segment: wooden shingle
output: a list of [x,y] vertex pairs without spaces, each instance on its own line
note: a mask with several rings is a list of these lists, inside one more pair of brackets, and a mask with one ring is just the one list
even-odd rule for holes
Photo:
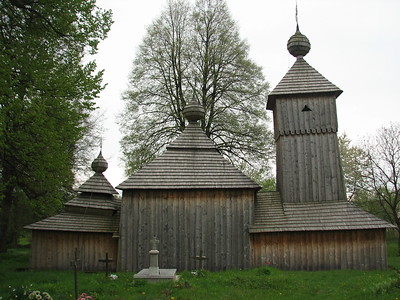
[[204,188],[252,188],[259,189],[259,186],[235,167],[219,153],[215,145],[206,135],[197,122],[190,122],[181,135],[168,146],[165,152],[150,163],[138,171],[121,184],[116,187],[119,189],[181,189]]
[[98,193],[107,194],[118,194],[118,193],[112,186],[102,173],[96,173],[92,176],[78,188],[78,192]]
[[64,212],[55,216],[50,217],[35,223],[29,225],[25,227],[26,229],[39,230],[64,231],[83,232],[113,233],[118,232],[119,224],[119,217],[115,216],[109,216],[86,214]]
[[71,200],[65,203],[64,212],[58,215],[50,217],[35,223],[25,226],[25,228],[35,230],[67,231],[109,233],[114,233],[118,231],[120,217],[119,210],[120,212],[121,201],[113,195],[118,194],[102,173],[107,169],[108,164],[100,152],[99,156],[92,162],[92,168],[95,174],[79,187],[77,196]]
[[294,64],[274,89],[268,96],[267,109],[272,110],[277,98],[284,95],[297,95],[314,93],[318,93],[327,94],[325,93],[334,94],[337,98],[342,92],[342,90],[328,80],[316,70],[308,64],[304,58],[298,57]]
[[387,228],[394,228],[394,226],[367,212],[346,201],[332,201],[316,203],[282,203],[278,192],[263,192],[257,194],[257,198],[255,206],[255,218],[254,225],[249,227],[249,233],[276,232],[311,231],[342,230],[368,229]]

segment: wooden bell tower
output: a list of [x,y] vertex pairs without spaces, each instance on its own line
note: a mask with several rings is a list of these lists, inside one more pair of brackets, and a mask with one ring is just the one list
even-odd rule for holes
[[305,61],[304,57],[309,51],[311,47],[310,43],[306,36],[300,33],[298,25],[296,32],[289,40],[287,45],[288,51],[297,59],[294,64],[268,97],[267,109],[273,110],[274,128],[277,156],[277,189],[281,194],[282,202],[298,203],[346,200],[344,181],[339,152],[337,133],[338,129],[336,106],[336,99],[342,92],[341,90],[325,78]]

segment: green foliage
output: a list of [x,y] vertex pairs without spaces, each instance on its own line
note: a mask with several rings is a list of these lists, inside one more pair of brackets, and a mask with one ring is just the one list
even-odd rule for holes
[[169,1],[165,10],[149,27],[133,64],[133,69],[130,75],[130,88],[125,92],[126,107],[120,124],[124,134],[121,144],[125,158],[127,174],[130,174],[150,161],[165,148],[165,146],[186,128],[183,113],[184,106],[194,98],[204,107],[207,116],[200,122],[204,131],[215,143],[222,154],[247,173],[255,172],[264,179],[269,172],[268,161],[272,157],[273,147],[272,133],[268,128],[269,121],[265,108],[268,86],[263,76],[261,67],[257,66],[248,56],[249,48],[246,42],[240,39],[237,24],[232,20],[225,1],[215,0],[197,0],[193,7],[189,1],[176,0]]
[[[385,271],[366,271],[350,270],[316,271],[312,272],[302,271],[285,271],[265,266],[248,270],[230,270],[219,272],[205,272],[205,276],[199,277],[189,271],[182,272],[178,281],[170,282],[148,283],[142,280],[133,280],[133,273],[118,273],[118,279],[112,280],[105,278],[104,273],[85,273],[79,272],[78,277],[79,294],[85,293],[97,300],[140,299],[188,299],[192,300],[201,299],[322,299],[396,299],[400,292],[400,279],[399,275],[400,261],[397,255],[397,243],[391,239],[388,243],[388,253],[389,269]],[[0,254],[0,297],[7,300],[13,289],[19,292],[38,290],[47,292],[55,299],[63,300],[68,299],[73,299],[74,286],[73,281],[73,271],[16,271],[16,269],[24,269],[28,267],[29,249],[11,249],[6,253]]]
[[86,1],[81,0],[67,1],[54,0],[42,1],[24,0],[20,1],[6,0],[0,2],[0,62],[0,155],[0,166],[1,170],[0,185],[1,199],[0,222],[0,251],[11,244],[15,244],[21,227],[27,223],[52,214],[61,208],[62,203],[69,195],[74,178],[72,171],[76,158],[78,141],[87,133],[86,123],[90,114],[94,109],[94,100],[103,88],[101,82],[102,72],[97,72],[95,61],[84,62],[83,57],[89,53],[95,53],[99,42],[105,38],[111,24],[111,13],[97,8],[94,0]]
[[362,188],[364,180],[363,173],[364,168],[366,159],[366,154],[361,148],[357,146],[352,144],[352,142],[345,133],[339,136],[338,135],[339,148],[341,159],[342,167],[348,200],[357,200],[362,201],[365,195]]
[[345,134],[339,137],[339,144],[345,181],[348,195],[350,200],[363,209],[391,223],[397,227],[398,235],[398,255],[400,255],[400,151],[400,123],[393,123],[386,127],[382,127],[364,141],[361,146],[352,146],[350,140]]

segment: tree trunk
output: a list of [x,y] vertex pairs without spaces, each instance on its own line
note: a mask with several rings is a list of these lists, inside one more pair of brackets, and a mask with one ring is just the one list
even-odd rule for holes
[[17,233],[15,220],[14,216],[15,212],[13,212],[15,204],[15,178],[12,172],[9,167],[5,164],[2,171],[2,181],[4,189],[3,192],[3,198],[1,203],[0,218],[0,252],[4,252],[11,246],[13,242],[17,240]]
[[397,231],[397,235],[398,249],[398,256],[400,256],[400,232],[398,229]]
[[12,241],[12,232],[11,234],[13,224],[11,218],[12,214],[13,202],[13,187],[6,183],[5,193],[4,191],[4,196],[1,207],[0,224],[0,252],[5,252],[10,245]]

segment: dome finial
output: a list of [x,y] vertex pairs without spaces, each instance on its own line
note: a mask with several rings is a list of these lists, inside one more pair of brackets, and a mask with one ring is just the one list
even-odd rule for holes
[[100,152],[97,158],[93,160],[92,165],[91,163],[92,170],[96,172],[97,173],[101,173],[105,172],[108,168],[108,164],[107,162],[102,155],[102,149],[100,149]]
[[183,109],[183,113],[186,119],[190,122],[196,122],[199,120],[203,119],[205,116],[205,111],[203,107],[198,103],[198,101],[193,98],[193,100],[186,104],[185,108]]
[[290,54],[297,58],[303,57],[310,51],[311,45],[307,37],[301,33],[299,29],[298,16],[298,11],[297,0],[296,2],[296,12],[295,16],[296,20],[296,30],[295,34],[290,37],[287,44],[287,48]]

